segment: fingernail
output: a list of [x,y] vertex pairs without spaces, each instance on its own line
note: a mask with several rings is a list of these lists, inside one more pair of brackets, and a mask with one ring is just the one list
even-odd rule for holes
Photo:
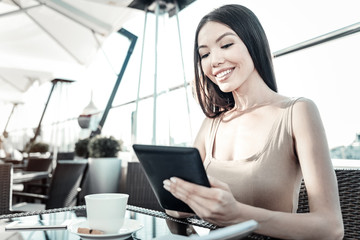
[[171,182],[168,180],[164,180],[163,183],[163,188],[169,191],[170,191],[170,186]]
[[170,181],[166,179],[166,180],[163,181],[164,186],[170,186],[171,184],[171,182]]
[[176,178],[172,177],[170,179],[171,182],[176,183]]
[[166,185],[162,185],[164,186],[162,187],[168,191],[170,191],[170,187]]

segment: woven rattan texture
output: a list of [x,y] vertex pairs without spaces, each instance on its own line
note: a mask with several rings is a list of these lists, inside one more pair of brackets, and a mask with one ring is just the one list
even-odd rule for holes
[[[335,170],[337,178],[339,191],[340,203],[342,211],[345,233],[344,239],[360,239],[360,169],[337,169]],[[298,212],[300,213],[309,212],[308,200],[306,190],[304,183],[302,183],[299,199],[299,205]]]
[[[48,191],[47,197],[48,197],[45,201],[45,208],[50,209],[66,207],[75,206],[77,202],[78,190],[79,189],[81,180],[87,165],[87,161],[66,161],[60,161],[58,162],[54,171]],[[12,206],[14,211],[33,211],[36,209],[40,209],[44,207],[43,205],[36,204],[31,202],[21,202]],[[27,197],[23,191],[19,193],[13,193],[14,196],[24,197],[25,200],[32,199],[31,195]]]
[[50,171],[52,167],[52,163],[53,159],[51,158],[39,158],[33,157],[26,160],[26,171]]
[[49,209],[63,207],[75,206],[77,201],[78,191],[84,172],[86,168],[87,162],[83,161],[69,161],[65,160],[58,162],[52,178],[52,180],[49,191],[49,198],[46,204],[46,209]]
[[[153,210],[131,205],[127,205],[127,210],[130,211],[144,214],[156,217],[170,220],[176,222],[186,224],[191,224],[193,225],[211,229],[216,229],[216,226],[206,221],[192,217],[184,219],[180,219],[174,218],[161,211]],[[80,206],[75,206],[71,207],[59,208],[45,210],[41,210],[21,213],[16,213],[10,214],[0,215],[0,219],[12,219],[22,217],[38,215],[54,213],[73,211],[78,212],[82,212],[86,210],[85,204]],[[81,214],[82,216],[85,214]]]
[[3,214],[8,214],[10,211],[10,203],[11,175],[12,165],[10,164],[0,164],[0,215]]
[[128,204],[153,210],[164,211],[164,209],[160,206],[158,201],[144,172],[139,162],[129,162],[128,165],[126,183],[126,191],[129,195]]

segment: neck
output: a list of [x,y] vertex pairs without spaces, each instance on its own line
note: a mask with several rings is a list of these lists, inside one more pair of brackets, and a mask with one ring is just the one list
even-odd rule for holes
[[235,105],[233,109],[235,111],[247,111],[260,106],[266,105],[272,102],[277,94],[269,88],[257,73],[256,76],[252,78],[247,80],[241,87],[233,92],[234,102],[235,100]]

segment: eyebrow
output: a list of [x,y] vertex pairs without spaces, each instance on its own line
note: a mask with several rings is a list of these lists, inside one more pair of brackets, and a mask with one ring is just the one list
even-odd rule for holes
[[[235,36],[235,34],[231,32],[227,32],[223,34],[217,38],[215,42],[218,43],[220,40],[226,36],[231,35]],[[204,48],[208,46],[205,45],[201,45],[196,49],[199,50],[200,48]]]

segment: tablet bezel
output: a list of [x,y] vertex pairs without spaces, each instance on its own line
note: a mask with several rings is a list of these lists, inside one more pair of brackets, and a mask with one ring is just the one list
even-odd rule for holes
[[165,146],[155,145],[134,144],[133,147],[139,161],[161,207],[170,210],[193,213],[193,211],[187,204],[176,198],[169,192],[163,188],[163,181],[172,177],[178,177],[184,180],[208,187],[210,187],[210,185],[200,154],[197,148],[191,147]]

